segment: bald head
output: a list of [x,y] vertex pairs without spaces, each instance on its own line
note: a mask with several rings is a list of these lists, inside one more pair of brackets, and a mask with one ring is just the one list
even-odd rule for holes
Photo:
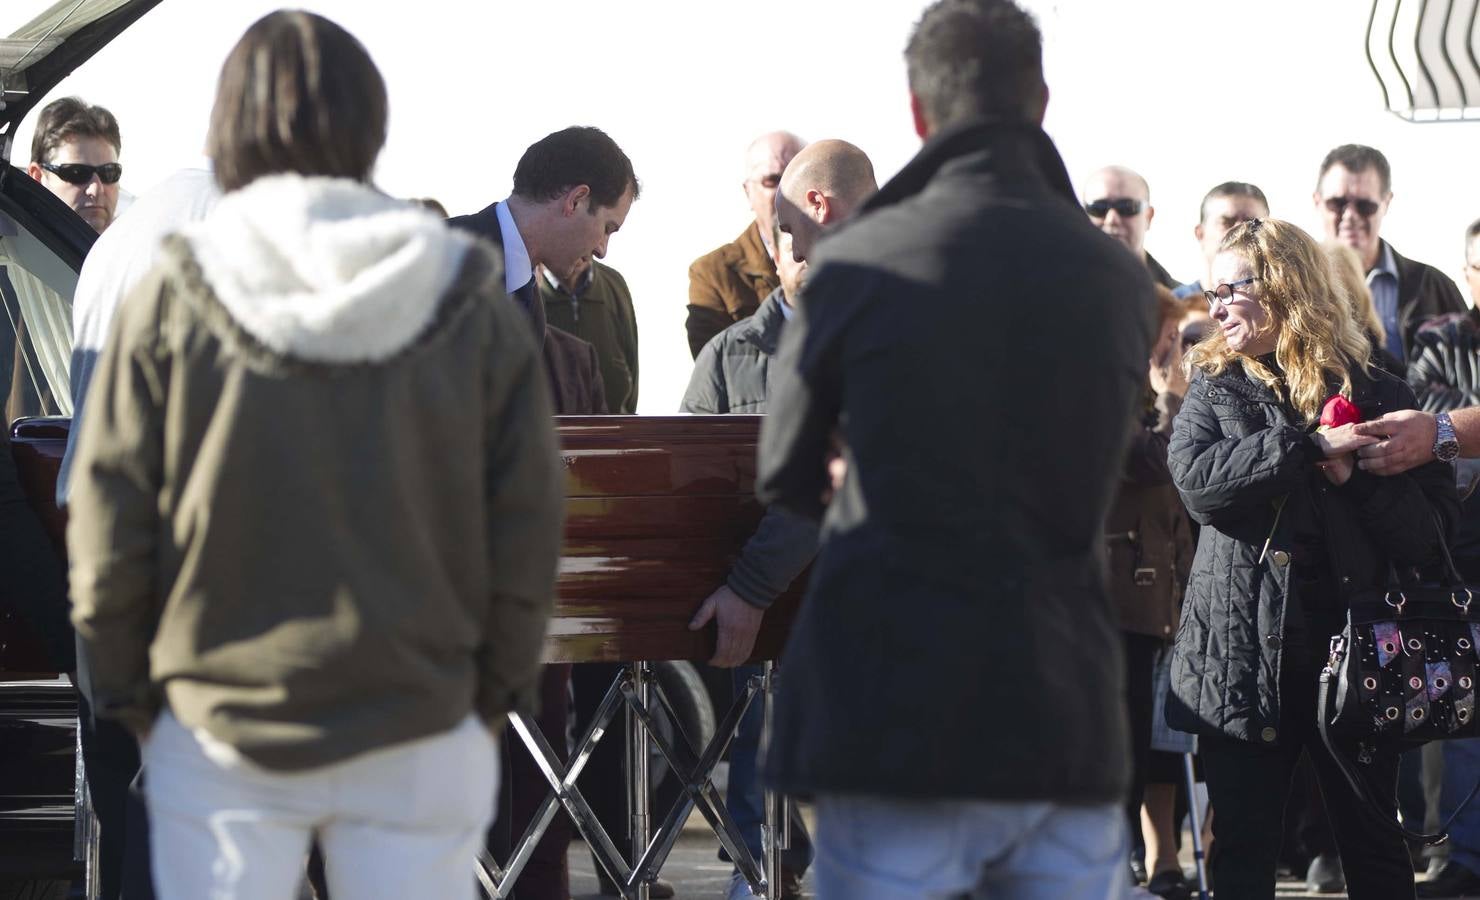
[[1149,185],[1144,177],[1129,168],[1117,165],[1104,167],[1091,174],[1084,183],[1083,201],[1093,224],[1107,234],[1124,244],[1140,259],[1144,259],[1145,236],[1154,215],[1154,209],[1150,203]]
[[796,155],[783,174],[776,201],[778,221],[781,230],[792,235],[793,253],[800,262],[807,258],[822,230],[849,219],[877,188],[873,166],[864,152],[856,146],[842,140],[825,140],[812,144]]
[[782,174],[788,164],[807,144],[799,137],[787,131],[778,131],[760,135],[746,149],[743,188],[756,219],[763,239],[768,242],[774,226],[774,197]]

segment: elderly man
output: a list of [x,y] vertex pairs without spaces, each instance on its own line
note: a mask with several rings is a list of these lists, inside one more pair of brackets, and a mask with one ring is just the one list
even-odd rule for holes
[[1169,274],[1145,249],[1145,237],[1154,217],[1155,210],[1151,204],[1149,186],[1145,178],[1131,169],[1121,166],[1107,166],[1091,174],[1084,185],[1084,209],[1095,226],[1130,250],[1137,260],[1142,261],[1156,282],[1170,289],[1178,288],[1180,282]]
[[[779,790],[816,798],[818,900],[983,897],[1068,900],[1120,896],[1126,885],[1127,726],[1119,643],[1098,546],[1123,463],[1119,453],[1085,454],[1085,447],[1124,446],[1141,395],[1156,322],[1152,285],[1144,265],[1086,223],[1061,158],[1041,126],[1049,94],[1042,75],[1042,37],[1031,17],[1009,0],[940,0],[926,8],[906,47],[908,87],[920,152],[811,255],[805,301],[782,337],[759,453],[757,491],[762,501],[822,519],[820,551],[788,645],[765,774]],[[841,441],[847,471],[826,506],[831,454]],[[1044,397],[1072,398],[1072,410],[1044,402]],[[1047,343],[1055,345],[1054,365],[1040,364]],[[1031,371],[1032,390],[1015,386]]]
[[[699,354],[682,409],[695,414],[766,413],[769,403],[771,366],[785,325],[795,314],[806,266],[806,253],[794,247],[800,236],[813,243],[821,229],[832,227],[850,216],[877,188],[870,161],[859,148],[842,141],[822,141],[805,148],[789,166],[777,197],[776,229],[770,242],[781,283],[753,316],[731,326],[709,342]],[[735,687],[761,672],[759,666],[742,665],[750,656],[765,609],[802,573],[817,551],[817,523],[775,508],[768,510],[756,532],[746,544],[724,583],[705,600],[690,626],[697,629],[717,620],[719,633],[713,666],[736,666]],[[762,720],[759,704],[748,712],[731,748],[727,804],[752,855],[761,852],[762,794],[755,772]],[[811,850],[804,829],[796,829],[794,844],[783,857],[782,899],[798,897]],[[816,219],[805,216],[786,197],[811,196],[824,212]],[[754,897],[750,886],[737,870],[732,876],[728,900]]]
[[1347,144],[1334,149],[1323,159],[1313,200],[1327,239],[1340,241],[1356,250],[1366,271],[1375,306],[1387,333],[1386,349],[1405,364],[1416,350],[1414,343],[1419,327],[1428,319],[1448,313],[1464,312],[1466,307],[1453,281],[1435,268],[1399,255],[1379,234],[1392,200],[1390,164],[1383,154],[1370,146]]
[[689,268],[690,283],[687,328],[691,352],[696,358],[708,340],[733,323],[751,315],[779,283],[769,243],[774,221],[774,197],[783,172],[793,157],[805,147],[805,141],[790,132],[778,131],[760,136],[748,146],[745,156],[745,176],[741,186],[756,218],[739,237],[696,260]]
[[75,210],[94,230],[101,233],[112,223],[117,206],[122,168],[118,161],[121,145],[119,126],[113,114],[103,107],[90,105],[75,96],[51,102],[42,111],[33,136],[31,161],[27,173]]

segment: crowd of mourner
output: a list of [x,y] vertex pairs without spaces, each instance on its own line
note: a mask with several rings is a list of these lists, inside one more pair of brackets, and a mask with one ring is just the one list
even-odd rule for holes
[[[742,187],[754,221],[689,268],[687,414],[764,414],[756,487],[766,512],[689,626],[715,632],[714,664],[742,684],[760,671],[751,654],[767,608],[811,567],[768,739],[755,704],[732,744],[726,803],[752,855],[762,856],[763,788],[810,800],[816,837],[798,819],[771,897],[798,897],[809,866],[818,898],[1186,898],[1199,888],[1181,843],[1196,840],[1217,898],[1270,898],[1280,873],[1360,898],[1480,896],[1480,810],[1463,803],[1480,776],[1480,739],[1472,729],[1480,620],[1469,633],[1466,581],[1480,582],[1480,507],[1468,502],[1480,453],[1480,320],[1444,269],[1408,258],[1381,236],[1395,176],[1379,148],[1345,143],[1311,164],[1320,236],[1291,224],[1254,183],[1211,176],[1193,228],[1203,267],[1184,283],[1146,252],[1152,193],[1145,174],[1112,164],[1072,180],[1041,125],[1047,102],[1037,25],[1010,0],[938,0],[916,24],[904,53],[919,154],[882,187],[859,146],[774,131],[744,149]],[[119,209],[121,127],[105,108],[67,97],[43,109],[28,171],[98,232],[74,295],[73,426],[56,498],[69,515],[66,569],[21,501],[6,504],[6,564],[24,580],[34,626],[79,689],[84,762],[99,822],[101,897],[288,899],[305,876],[320,897],[473,897],[476,853],[504,858],[548,789],[505,717],[527,712],[564,756],[568,722],[588,722],[613,673],[604,665],[539,665],[561,541],[563,485],[552,415],[636,413],[640,370],[632,291],[602,257],[641,193],[631,160],[597,127],[567,127],[528,146],[506,199],[452,219],[435,200],[387,197],[370,177],[388,128],[385,84],[359,41],[322,16],[285,10],[254,23],[223,64],[205,157]],[[570,822],[558,817],[517,884],[518,898],[569,898]],[[619,747],[596,755],[581,783],[610,833],[623,833],[625,776]],[[1480,300],[1480,219],[1459,236],[1472,303]],[[1424,620],[1434,583],[1457,611]],[[759,890],[736,868],[729,898]]]

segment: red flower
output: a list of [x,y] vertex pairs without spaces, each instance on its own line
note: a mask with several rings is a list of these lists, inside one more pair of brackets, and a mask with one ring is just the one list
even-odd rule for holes
[[1321,428],[1334,428],[1363,421],[1363,417],[1357,406],[1344,397],[1338,394],[1333,396],[1325,403],[1319,420]]

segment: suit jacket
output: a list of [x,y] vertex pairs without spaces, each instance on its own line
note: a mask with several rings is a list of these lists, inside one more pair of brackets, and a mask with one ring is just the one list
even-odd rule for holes
[[689,270],[690,281],[687,329],[691,353],[695,358],[710,339],[733,323],[750,316],[780,283],[773,263],[762,240],[757,223],[753,222],[738,238],[693,261]]
[[[1467,308],[1453,279],[1431,266],[1402,256],[1391,245],[1382,242],[1392,250],[1398,273],[1398,316],[1406,358],[1411,362],[1422,350],[1416,340],[1419,329],[1426,322],[1440,315],[1466,312]],[[1405,374],[1401,371],[1396,373],[1401,377]]]
[[[511,299],[525,311],[537,336],[541,336],[542,354],[551,393],[551,401],[556,415],[606,414],[607,408],[595,350],[591,345],[568,333],[547,325],[543,305],[539,300],[537,291],[532,284],[510,295]],[[503,260],[503,241],[494,203],[477,213],[448,219],[448,225],[478,235],[493,244]]]

